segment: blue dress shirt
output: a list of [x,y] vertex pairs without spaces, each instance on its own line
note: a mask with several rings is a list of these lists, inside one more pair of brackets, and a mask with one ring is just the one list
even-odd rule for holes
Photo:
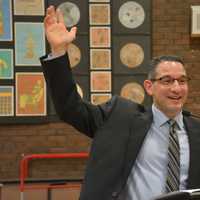
[[[127,181],[127,184],[125,192],[125,200],[150,200],[159,195],[166,192],[165,191],[166,177],[167,173],[168,155],[169,131],[169,124],[166,122],[170,119],[163,113],[154,105],[152,105],[153,121],[151,126],[143,143],[142,147]],[[184,126],[182,113],[180,113],[174,118],[177,123],[180,129],[177,131],[179,140],[180,148],[180,190],[186,189],[186,185],[188,176],[189,164],[189,146],[188,137]]]

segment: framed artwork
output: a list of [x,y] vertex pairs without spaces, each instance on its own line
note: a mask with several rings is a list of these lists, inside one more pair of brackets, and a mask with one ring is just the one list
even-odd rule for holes
[[12,5],[11,0],[0,0],[0,41],[11,41],[13,40],[12,19]]
[[64,19],[66,27],[70,28],[73,26],[77,26],[78,30],[78,34],[82,34],[88,33],[88,26],[89,22],[88,15],[88,0],[80,0],[82,1],[72,0],[68,1],[64,0],[48,0],[48,5],[54,5],[55,7],[60,9],[64,16]]
[[101,93],[96,93],[94,94],[95,93],[91,94],[91,103],[95,105],[98,105],[106,102],[113,96],[111,94]]
[[138,83],[133,81],[133,82],[126,83],[121,89],[120,92],[120,96],[124,97],[125,98],[129,99],[138,103],[142,104],[144,100],[145,94],[143,87]]
[[15,62],[17,66],[21,65],[22,66],[40,66],[39,57],[40,57],[45,54],[45,37],[44,32],[43,23],[16,22],[15,25]]
[[89,66],[88,61],[89,63],[89,58],[88,54],[89,48],[88,43],[88,36],[82,35],[81,35],[77,37],[75,41],[69,45],[69,48],[68,53],[69,57],[70,65],[74,74],[84,75],[88,75],[89,73],[89,69],[88,71]]
[[14,69],[13,64],[13,50],[11,49],[0,49],[0,79],[13,79],[13,73]]
[[135,42],[131,42],[124,44],[120,50],[119,54],[120,56],[120,61],[121,61],[123,65],[127,66],[129,68],[135,68],[141,65],[141,64],[144,60],[144,51],[141,45],[140,45]]
[[25,73],[19,72],[17,73],[16,74],[16,116],[45,116],[46,114],[46,84],[43,75],[43,73],[38,72],[34,73],[24,72]]
[[14,0],[14,14],[17,15],[29,15],[33,16],[36,15],[43,16],[44,14],[44,9],[45,11],[44,4],[44,0],[33,0],[29,1],[19,0]]
[[145,75],[139,74],[141,75],[115,75],[113,81],[113,93],[121,96],[128,99],[138,103],[143,104],[148,106],[151,102],[151,98],[147,96],[145,91],[143,87],[143,82],[147,76],[147,74]]
[[82,57],[81,54],[81,49],[75,44],[72,43],[68,45],[68,52],[70,64],[71,68],[75,68],[80,62]]
[[117,1],[113,1],[112,7],[113,6],[114,13],[113,11],[113,25],[112,30],[114,34],[119,33],[126,33],[124,34],[137,33],[150,34],[151,30],[150,29],[150,23],[151,25],[150,19],[151,1],[149,0],[137,0],[131,1],[123,0],[119,0]]
[[72,2],[67,1],[65,2],[64,2],[60,4],[59,4],[58,8],[60,9],[63,14],[65,25],[68,27],[72,27],[78,24],[80,20],[80,10],[77,4],[76,4]]
[[89,11],[90,25],[109,25],[110,23],[110,5],[108,4],[90,4],[89,7]]
[[13,86],[0,86],[0,116],[13,116],[14,114],[14,105],[13,100],[14,102]]
[[146,95],[142,86],[144,77],[150,69],[148,62],[151,58],[151,0],[118,0],[114,1],[108,0],[83,0],[79,1],[75,0],[0,0],[0,42],[1,46],[0,51],[0,111],[1,123],[24,123],[28,122],[32,123],[59,120],[50,95],[46,89],[46,85],[43,77],[42,70],[39,58],[46,54],[46,50],[50,51],[49,45],[46,44],[43,22],[45,11],[49,5],[53,5],[61,10],[64,16],[65,25],[68,30],[75,25],[78,28],[77,37],[69,47],[68,55],[71,68],[76,83],[77,91],[84,100],[87,100],[96,105],[101,104],[109,100],[114,93],[143,104],[148,104],[150,101]]
[[110,70],[111,68],[111,50],[109,49],[90,49],[90,68],[93,70],[99,70],[103,69],[102,70],[106,69]]
[[89,0],[89,2],[110,2],[110,0]]
[[111,72],[97,71],[99,72],[92,71],[91,74],[90,78],[91,92],[111,92]]
[[100,26],[102,27],[90,27],[90,47],[94,47],[92,48],[99,47],[110,47],[111,45],[111,38],[110,33],[111,35],[110,28],[111,27],[104,27]]
[[139,36],[141,35],[133,36],[129,36],[122,35],[118,36],[113,36],[113,73],[116,74],[129,74],[127,75],[141,73],[146,73],[150,70],[149,61],[151,58],[151,51],[150,36]]
[[194,5],[190,6],[191,8],[191,36],[194,37],[200,37],[200,33],[199,22],[200,6],[198,5]]

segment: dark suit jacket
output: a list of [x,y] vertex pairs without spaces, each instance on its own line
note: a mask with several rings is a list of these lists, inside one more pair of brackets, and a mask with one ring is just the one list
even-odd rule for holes
[[[68,57],[65,55],[63,56],[52,60],[44,61],[45,57],[41,58],[44,73],[48,87],[51,93],[56,110],[62,120],[72,125],[80,131],[88,136],[93,138],[93,143],[91,149],[90,156],[88,164],[80,198],[82,200],[105,200],[118,199],[126,183],[128,177],[136,159],[139,151],[152,122],[152,116],[151,109],[147,110],[142,106],[119,97],[115,96],[108,102],[102,105],[96,106],[82,100],[76,90],[76,86],[69,65]],[[200,163],[199,159],[200,151],[200,123],[196,120],[188,116],[184,116],[184,122],[189,136],[190,152],[190,164],[188,184],[188,188],[200,188]]]

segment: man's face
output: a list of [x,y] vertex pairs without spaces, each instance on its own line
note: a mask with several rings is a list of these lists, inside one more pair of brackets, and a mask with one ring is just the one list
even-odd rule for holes
[[176,116],[181,110],[187,98],[188,92],[188,86],[186,72],[182,64],[178,62],[170,61],[164,61],[160,63],[159,63],[156,70],[156,75],[155,80],[145,80],[144,82],[144,86],[146,90],[147,93],[151,96],[152,96],[155,106],[169,117],[171,118]]

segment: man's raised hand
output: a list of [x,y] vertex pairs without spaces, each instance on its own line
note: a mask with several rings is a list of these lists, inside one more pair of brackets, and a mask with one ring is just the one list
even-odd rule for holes
[[59,9],[55,10],[54,6],[50,6],[47,8],[46,15],[44,21],[45,32],[46,36],[51,48],[52,53],[54,56],[58,56],[64,54],[67,50],[69,44],[74,40],[76,36],[77,29],[78,28],[74,27],[70,29],[72,30],[68,31],[65,25],[63,15]]

